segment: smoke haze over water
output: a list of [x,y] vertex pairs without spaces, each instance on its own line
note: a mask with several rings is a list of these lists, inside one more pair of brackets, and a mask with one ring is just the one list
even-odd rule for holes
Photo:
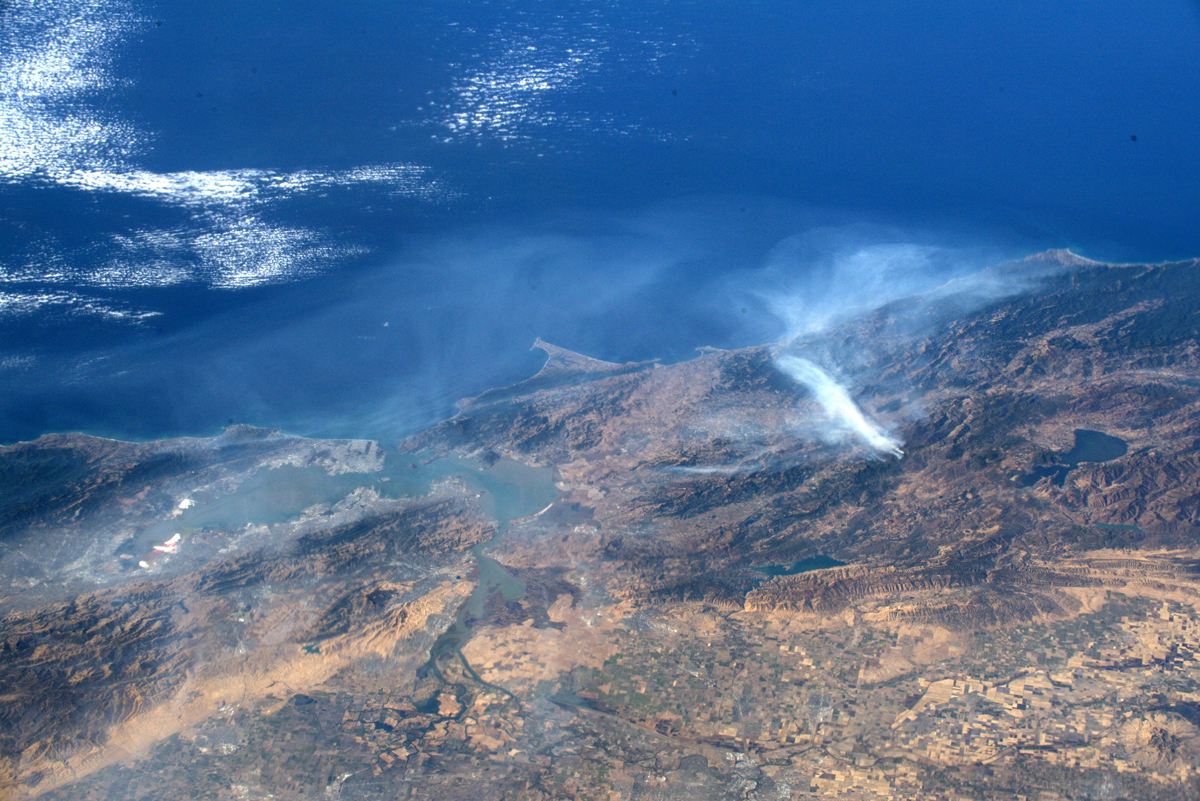
[[759,275],[759,287],[754,291],[766,312],[779,321],[782,340],[817,335],[836,324],[904,300],[904,313],[893,317],[897,330],[911,333],[934,322],[928,312],[936,312],[936,317],[967,312],[985,303],[1029,289],[1038,276],[1004,271],[1001,264],[1029,252],[997,232],[962,233],[860,224],[816,227],[787,237],[773,249]]
[[[393,255],[288,286],[235,291],[181,287],[143,290],[136,298],[160,315],[141,325],[92,324],[97,348],[80,351],[80,339],[47,337],[25,352],[13,352],[0,368],[18,387],[0,400],[0,439],[26,438],[52,430],[83,430],[127,439],[215,433],[230,420],[319,436],[401,437],[454,413],[456,401],[536,373],[541,357],[529,349],[535,338],[608,361],[677,360],[692,358],[698,346],[733,348],[804,337],[818,342],[825,327],[906,296],[967,307],[1012,291],[1020,284],[987,271],[1004,253],[961,247],[976,234],[935,233],[838,222],[848,216],[802,209],[769,199],[713,197],[627,212],[586,211],[402,238]],[[35,316],[24,318],[53,330],[78,331]]]
[[[282,526],[183,531],[184,499],[202,508],[263,462],[235,435],[224,452],[196,442],[135,449],[88,447],[100,472],[80,483],[57,443],[17,450],[2,522],[27,516],[30,548],[12,537],[10,601],[83,586],[40,578],[39,554],[79,575],[126,555],[119,540],[158,542],[179,569],[212,556],[216,572],[164,584],[161,608],[146,584],[171,576],[120,570],[133,595],[98,594],[76,605],[79,618],[104,620],[111,600],[134,626],[95,625],[86,638],[114,642],[113,659],[85,643],[97,670],[72,668],[82,642],[67,630],[63,663],[37,662],[63,607],[46,607],[14,641],[39,666],[0,729],[3,743],[54,723],[37,697],[44,676],[62,678],[62,721],[85,719],[88,682],[117,681],[94,744],[149,743],[164,732],[115,720],[175,720],[262,669],[259,646],[281,646],[280,682],[244,691],[208,723],[246,735],[225,768],[180,739],[124,754],[106,772],[114,784],[69,789],[77,797],[131,797],[187,775],[198,796],[271,794],[271,778],[253,765],[311,763],[284,793],[346,798],[428,792],[421,773],[457,771],[454,754],[427,763],[418,730],[366,725],[362,746],[312,739],[308,719],[339,740],[325,713],[381,676],[400,700],[446,624],[504,632],[516,607],[453,611],[476,578],[462,559],[483,558],[493,503],[439,493],[412,519],[381,497],[404,483],[426,493],[425,470],[395,458],[397,442],[457,413],[456,401],[533,376],[544,363],[535,339],[608,362],[680,362],[711,346],[703,361],[580,388],[612,392],[569,423],[603,434],[558,513],[507,533],[532,538],[515,550],[501,537],[494,554],[530,585],[534,645],[551,656],[622,591],[610,578],[663,599],[723,602],[750,589],[748,566],[824,553],[849,560],[887,558],[861,535],[871,500],[889,468],[919,467],[917,421],[940,396],[905,385],[924,356],[907,344],[1008,295],[1038,290],[1037,266],[1011,262],[1054,247],[1117,262],[1200,256],[1200,136],[1200,16],[1182,0],[1087,4],[755,0],[748,3],[504,0],[297,3],[119,0],[0,0],[0,445],[67,430],[134,441],[213,436],[238,423],[312,437],[373,439],[392,452],[382,482],[347,497],[337,476],[329,496],[295,506]],[[43,756],[75,760],[41,773],[30,793],[107,762],[66,728],[12,751],[23,772]],[[573,739],[566,707],[537,723],[548,692],[532,677],[525,753]],[[411,614],[411,638],[364,657],[352,639],[375,631],[382,612]],[[281,680],[349,659],[319,699]],[[608,495],[605,450],[626,434],[644,449],[606,462],[632,466]],[[749,708],[735,721],[744,751],[771,713]],[[642,782],[636,760],[612,780],[684,794],[683,782]],[[363,763],[370,741],[404,746],[410,757]],[[520,757],[509,779],[565,777]],[[233,460],[211,474],[192,471],[191,450]],[[657,613],[646,606],[612,625],[636,635]],[[532,426],[554,432],[556,410],[521,408]],[[86,527],[96,535],[84,556],[45,543],[76,541]],[[382,455],[356,446],[343,467],[371,468]],[[559,694],[571,695],[586,677],[563,662]],[[291,463],[322,464],[325,445],[308,442]],[[825,480],[807,467],[822,460],[856,463]],[[666,470],[693,475],[687,486],[652,487]],[[503,786],[468,764],[482,798]],[[670,527],[689,551],[676,560],[661,535]],[[634,572],[591,574],[592,556]],[[227,501],[267,508],[240,485]],[[181,662],[159,647],[176,630]],[[225,659],[232,673],[200,691]],[[295,703],[252,704],[285,690]],[[497,462],[493,497],[511,465]],[[555,497],[549,466],[537,482]],[[593,419],[628,409],[611,427]],[[158,679],[180,674],[179,695]],[[274,478],[307,487],[291,469]]]
[[[1057,246],[1125,259],[1194,255],[1198,187],[1177,177],[1196,167],[1197,89],[1196,15],[1173,3],[1150,3],[1136,15],[1097,6],[1084,27],[1075,14],[1030,4],[967,11],[950,2],[878,13],[872,4],[663,5],[586,0],[549,14],[543,3],[308,3],[283,18],[265,3],[194,3],[184,12],[135,0],[18,0],[0,5],[0,333],[0,442],[77,429],[130,438],[214,433],[231,419],[305,434],[394,436],[454,412],[454,401],[537,370],[534,337],[607,360],[684,359],[698,346],[733,347],[819,336],[831,324],[902,299],[921,314],[895,323],[897,330],[918,330],[932,314],[972,308],[1017,286],[987,269],[1009,257]],[[803,356],[855,384],[854,364],[830,364],[809,351]]]

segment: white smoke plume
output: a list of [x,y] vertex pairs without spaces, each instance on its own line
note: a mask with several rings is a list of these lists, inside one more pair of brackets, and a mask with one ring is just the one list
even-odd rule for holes
[[810,390],[824,411],[827,421],[833,428],[832,433],[843,436],[848,435],[858,439],[879,454],[902,457],[901,442],[888,434],[879,424],[867,417],[854,401],[845,387],[841,385],[827,372],[809,360],[791,355],[781,354],[776,357],[775,364],[784,373]]

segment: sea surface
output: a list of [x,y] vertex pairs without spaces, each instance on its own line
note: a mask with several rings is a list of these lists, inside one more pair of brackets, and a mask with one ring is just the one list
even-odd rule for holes
[[398,438],[453,413],[456,400],[528,376],[540,366],[535,337],[607,360],[688,359],[697,346],[731,347],[777,340],[837,316],[1054,246],[1103,260],[1154,261],[1200,256],[1200,6],[1188,0],[1059,3],[693,2],[501,0],[309,3],[109,0],[11,0],[0,5],[0,443],[75,430],[128,439],[214,434],[231,422],[274,426],[296,434]]

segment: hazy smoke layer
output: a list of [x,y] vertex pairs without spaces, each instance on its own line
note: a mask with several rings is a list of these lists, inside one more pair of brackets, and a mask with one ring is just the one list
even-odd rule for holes
[[[756,276],[757,307],[777,323],[779,345],[775,367],[810,390],[824,412],[824,437],[833,442],[862,442],[878,455],[902,457],[902,442],[865,414],[853,400],[844,382],[801,354],[837,368],[835,374],[874,384],[881,382],[874,362],[876,341],[896,343],[929,335],[937,326],[1008,296],[1033,290],[1050,267],[1014,260],[1014,246],[968,244],[985,238],[961,233],[895,229],[866,224],[813,227],[779,241]],[[870,316],[871,338],[827,336],[836,327]],[[885,381],[898,393],[907,389],[893,377]],[[908,408],[905,415],[920,415],[919,409]]]
[[810,390],[822,408],[835,434],[855,437],[878,453],[902,457],[901,442],[887,434],[877,423],[867,417],[851,398],[846,388],[836,382],[832,376],[815,364],[804,358],[783,354],[776,357],[775,364],[781,371]]
[[[33,438],[49,430],[82,430],[126,439],[215,433],[230,420],[279,428],[299,434],[396,440],[454,414],[456,400],[532,376],[542,363],[529,346],[536,338],[607,361],[686,360],[702,345],[731,349],[784,341],[781,351],[824,365],[842,384],[879,386],[884,381],[861,338],[849,349],[824,331],[868,312],[888,315],[887,336],[914,336],[940,320],[1030,284],[1022,275],[992,269],[997,261],[961,243],[998,238],[842,224],[828,214],[762,198],[741,196],[688,199],[638,210],[583,210],[405,236],[393,255],[254,295],[209,294],[189,282],[189,264],[171,239],[129,245],[179,267],[179,279],[155,272],[158,283],[174,280],[175,289],[109,301],[105,319],[135,315],[146,296],[164,308],[164,314],[127,336],[106,328],[104,345],[64,324],[32,347],[5,352],[0,371],[13,389],[0,395],[0,441]],[[73,294],[58,286],[9,288],[0,280],[0,339],[25,307],[78,308]],[[241,172],[221,177],[270,206],[285,173]],[[900,425],[919,412],[910,406],[888,422]],[[113,287],[135,283],[134,264],[130,276],[112,278]],[[748,460],[763,446],[758,440],[745,442]],[[857,444],[842,421],[840,439]],[[191,195],[190,183],[165,193]],[[338,173],[339,182],[362,177]]]
[[936,235],[861,225],[815,228],[787,238],[774,248],[760,277],[761,298],[768,313],[781,322],[783,339],[816,335],[844,321],[902,302],[905,314],[891,320],[894,332],[918,333],[939,317],[951,317],[1029,288],[1031,276],[1017,276],[996,269],[1015,254],[1003,248],[955,247],[933,242],[916,242],[906,239],[936,239]]

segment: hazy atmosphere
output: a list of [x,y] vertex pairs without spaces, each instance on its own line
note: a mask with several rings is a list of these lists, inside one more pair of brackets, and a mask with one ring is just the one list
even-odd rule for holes
[[0,0],[0,800],[269,799],[276,801],[777,801],[782,799],[1200,801],[1200,2],[1191,0],[972,3],[844,0],[309,0]]
[[73,429],[125,438],[215,434],[232,419],[304,434],[397,437],[444,418],[459,398],[530,375],[542,359],[528,350],[535,337],[606,360],[687,359],[698,346],[728,347],[780,341],[851,310],[872,308],[1045,248],[1067,248],[1094,259],[1155,261],[1200,253],[1194,211],[1200,203],[1200,126],[1200,9],[1191,2],[1023,4],[970,9],[952,3],[886,8],[870,3],[657,4],[597,2],[311,3],[285,13],[264,3],[159,5],[121,0],[15,0],[0,14],[0,442]]

